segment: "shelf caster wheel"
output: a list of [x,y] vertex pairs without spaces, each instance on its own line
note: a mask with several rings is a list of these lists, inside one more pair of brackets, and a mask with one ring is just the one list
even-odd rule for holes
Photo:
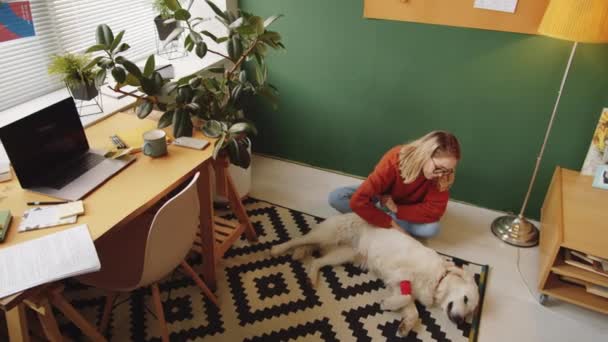
[[538,300],[541,305],[545,305],[546,302],[548,298],[548,296],[544,294],[542,294],[540,295]]

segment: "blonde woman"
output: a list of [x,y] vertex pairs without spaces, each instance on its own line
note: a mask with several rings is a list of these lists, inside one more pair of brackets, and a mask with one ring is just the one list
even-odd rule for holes
[[408,144],[396,146],[387,152],[361,186],[347,187],[336,189],[329,196],[329,204],[341,213],[353,211],[369,223],[375,226],[402,230],[416,237],[428,238],[438,234],[440,228],[439,221],[445,211],[449,197],[449,190],[454,181],[454,172],[461,156],[459,142],[453,134],[443,131],[434,131]]

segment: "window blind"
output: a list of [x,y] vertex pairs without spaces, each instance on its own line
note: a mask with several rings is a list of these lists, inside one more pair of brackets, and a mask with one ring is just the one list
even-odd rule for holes
[[50,56],[60,51],[57,38],[54,31],[53,24],[50,14],[49,2],[45,0],[31,0],[30,5],[35,32],[35,36],[0,42],[0,111],[59,89],[62,85],[56,77],[48,76],[47,67],[50,62]]
[[[153,9],[151,0],[132,0],[126,1],[104,0],[29,0],[35,29],[36,36],[0,42],[0,111],[28,101],[52,92],[64,86],[56,76],[49,76],[47,70],[52,55],[66,52],[75,53],[82,53],[89,47],[96,43],[95,33],[98,25],[104,23],[111,27],[115,35],[125,29],[125,34],[122,41],[127,43],[132,47],[123,55],[133,61],[141,60],[156,52],[156,29],[153,21],[156,14]],[[194,1],[192,8],[192,15],[212,19],[215,15],[203,1]],[[225,35],[226,29],[214,20],[210,20],[198,28],[208,30],[219,36]],[[226,49],[225,44],[218,46],[208,40],[212,49],[225,53]],[[227,1],[215,1],[220,8],[225,9]],[[231,8],[236,9],[236,4],[231,4]]]
[[123,56],[133,60],[141,59],[154,52],[156,48],[156,43],[155,29],[153,20],[156,14],[152,11],[152,0],[132,0],[126,1],[104,0],[52,0],[52,12],[58,37],[61,37],[60,42],[62,50],[73,53],[82,53],[89,47],[96,44],[96,29],[99,24],[108,24],[116,36],[122,30],[126,31],[122,41],[128,43],[131,47]]

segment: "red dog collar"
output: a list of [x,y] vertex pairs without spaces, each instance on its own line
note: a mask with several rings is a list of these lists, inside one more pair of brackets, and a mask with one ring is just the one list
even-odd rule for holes
[[410,281],[405,280],[400,282],[400,287],[402,296],[403,295],[410,295],[411,293],[411,285]]

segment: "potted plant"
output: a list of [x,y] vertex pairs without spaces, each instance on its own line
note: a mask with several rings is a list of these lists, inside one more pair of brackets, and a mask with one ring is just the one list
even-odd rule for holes
[[156,27],[159,38],[161,41],[165,41],[172,31],[177,27],[177,23],[174,21],[169,21],[172,17],[172,12],[166,4],[164,0],[153,0],[153,7],[158,15],[154,18],[154,22]]
[[[188,10],[182,7],[177,0],[163,0],[171,12],[171,18],[180,23],[167,38],[165,43],[169,43],[181,34],[185,33],[184,47],[189,51],[194,51],[199,58],[211,53],[223,56],[230,62],[230,66],[211,69],[176,80],[164,79],[155,69],[155,56],[148,57],[143,71],[121,54],[130,47],[122,41],[124,30],[115,35],[106,24],[99,25],[96,32],[97,44],[90,47],[87,52],[103,51],[105,53],[92,61],[100,67],[97,77],[102,78],[109,71],[117,82],[114,91],[137,98],[137,117],[144,118],[155,108],[164,112],[158,123],[159,129],[172,125],[174,137],[191,136],[193,130],[192,115],[206,121],[203,132],[210,136],[217,137],[213,154],[215,159],[218,155],[227,156],[232,163],[243,168],[248,168],[251,160],[247,135],[257,133],[254,125],[244,117],[242,110],[247,100],[253,97],[262,96],[272,101],[276,107],[278,89],[268,83],[267,74],[266,55],[269,49],[285,49],[279,33],[268,29],[280,16],[275,16],[265,19],[243,11],[236,13],[220,10],[213,2],[206,0],[220,22],[228,28],[228,36],[218,37],[208,31],[196,29],[203,18],[193,18]],[[208,39],[228,45],[228,55],[209,49],[206,43]],[[121,87],[127,84],[138,87],[146,95],[140,96],[121,91]]]
[[96,79],[97,71],[95,65],[89,55],[66,53],[62,55],[54,55],[48,68],[49,74],[61,76],[61,80],[66,84],[74,98],[80,100],[89,101],[98,95],[98,86],[103,83],[105,77],[105,73],[101,79]]

